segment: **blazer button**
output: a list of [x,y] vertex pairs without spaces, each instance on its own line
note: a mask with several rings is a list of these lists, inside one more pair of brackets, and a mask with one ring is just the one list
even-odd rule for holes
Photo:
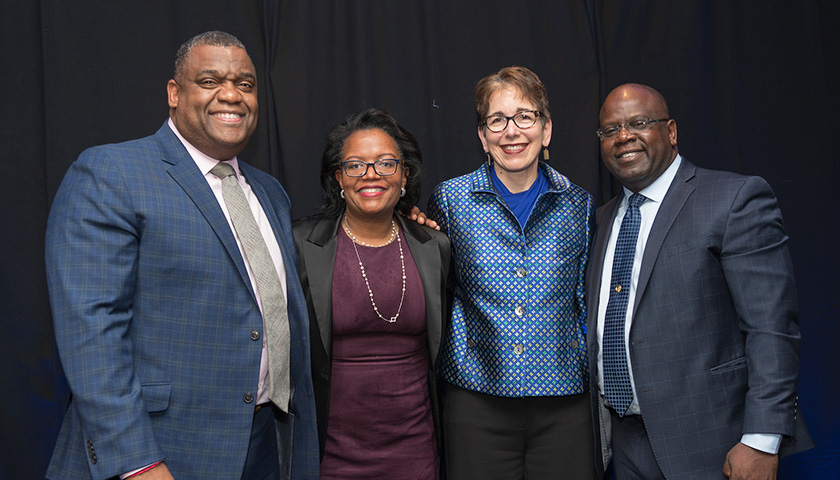
[[259,340],[260,336],[260,332],[256,330],[252,330],[250,333],[250,338],[254,341],[255,341]]
[[94,448],[92,442],[93,441],[88,440],[87,443],[87,447],[91,463],[95,464],[97,463],[97,459]]
[[250,393],[246,393],[243,397],[244,402],[247,403],[251,403],[254,399],[253,395]]

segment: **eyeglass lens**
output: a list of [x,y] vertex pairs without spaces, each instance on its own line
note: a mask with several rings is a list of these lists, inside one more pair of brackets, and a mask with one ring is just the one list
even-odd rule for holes
[[343,162],[343,167],[346,174],[352,177],[360,177],[366,175],[368,171],[368,168],[372,166],[376,174],[383,176],[393,175],[396,171],[399,160],[395,159],[382,159],[371,163],[355,160]]

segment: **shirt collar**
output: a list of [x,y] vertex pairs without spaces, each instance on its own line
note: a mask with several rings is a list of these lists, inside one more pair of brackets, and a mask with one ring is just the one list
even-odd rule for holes
[[[470,174],[472,177],[472,190],[476,192],[484,192],[498,194],[492,182],[490,171],[493,165],[489,162],[484,162],[480,168]],[[548,181],[548,187],[547,192],[553,192],[557,193],[565,191],[571,186],[571,182],[564,176],[543,162],[538,162],[539,169]]]
[[[639,192],[648,199],[657,203],[661,203],[675,177],[681,163],[681,157],[678,153],[670,166],[651,184]],[[633,192],[623,186],[625,200],[622,202],[625,203],[633,193]]]
[[[168,124],[173,132],[184,146],[200,170],[203,175],[208,175],[211,169],[220,162],[218,160],[210,157],[199,150],[185,139],[180,133],[171,118],[168,119]],[[224,161],[231,165],[238,176],[241,175],[238,165],[237,156]]]

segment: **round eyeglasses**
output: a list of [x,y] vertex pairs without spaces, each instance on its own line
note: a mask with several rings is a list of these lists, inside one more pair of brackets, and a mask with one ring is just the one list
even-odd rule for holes
[[500,132],[506,129],[510,120],[513,120],[515,125],[521,129],[526,129],[534,125],[541,113],[540,111],[533,110],[531,111],[521,111],[512,116],[507,116],[499,114],[491,115],[485,118],[484,125],[492,132]]
[[350,177],[362,177],[366,175],[369,167],[373,167],[375,173],[381,176],[389,176],[395,174],[400,161],[399,159],[381,159],[374,162],[366,162],[359,160],[350,160],[341,163],[345,174]]
[[647,130],[657,123],[670,120],[670,118],[655,119],[645,118],[633,120],[627,123],[609,125],[596,130],[596,134],[600,140],[611,138],[619,134],[622,128],[624,128],[630,133],[638,133]]

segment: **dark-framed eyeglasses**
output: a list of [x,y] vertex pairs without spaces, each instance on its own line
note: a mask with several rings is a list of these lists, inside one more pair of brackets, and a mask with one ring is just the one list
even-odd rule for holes
[[513,120],[515,125],[521,129],[525,129],[529,128],[535,124],[537,120],[542,114],[540,111],[534,110],[523,110],[511,116],[507,116],[499,114],[491,115],[485,118],[484,125],[492,132],[500,132],[506,129],[510,120]]
[[344,173],[350,177],[362,177],[366,175],[369,167],[373,167],[375,173],[381,176],[389,176],[395,174],[400,161],[399,159],[380,159],[374,162],[366,162],[359,160],[353,160],[345,161],[341,163]]
[[627,123],[609,125],[596,130],[596,134],[600,140],[602,140],[613,137],[619,134],[622,128],[624,128],[630,133],[638,133],[647,130],[657,123],[660,122],[665,122],[671,119],[666,117],[667,118],[658,119],[642,118],[633,120]]

